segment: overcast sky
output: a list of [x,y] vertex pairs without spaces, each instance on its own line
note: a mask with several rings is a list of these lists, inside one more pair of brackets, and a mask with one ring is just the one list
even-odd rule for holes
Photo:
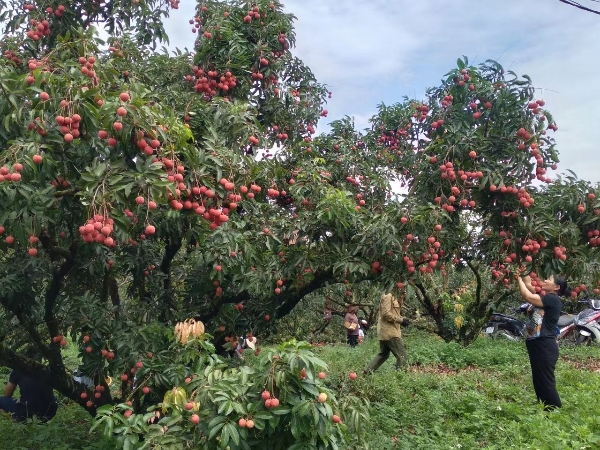
[[[555,134],[561,161],[558,172],[573,170],[580,178],[600,183],[600,150],[598,142],[600,107],[600,16],[561,3],[557,0],[315,0],[283,0],[287,10],[298,18],[296,23],[297,45],[293,51],[312,69],[319,81],[328,85],[334,94],[327,107],[330,115],[319,124],[322,131],[329,121],[348,115],[354,117],[358,128],[365,128],[379,103],[393,104],[406,96],[422,99],[427,87],[438,85],[443,75],[455,66],[457,58],[466,55],[473,64],[489,59],[496,59],[507,69],[530,76],[560,128]],[[183,0],[166,24],[172,47],[192,47],[194,38],[186,21],[192,17],[195,2]],[[595,2],[580,0],[583,5],[594,7]]]

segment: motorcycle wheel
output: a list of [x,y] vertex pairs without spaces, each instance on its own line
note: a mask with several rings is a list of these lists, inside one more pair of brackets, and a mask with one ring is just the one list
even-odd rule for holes
[[579,333],[578,329],[574,328],[574,329],[569,330],[564,336],[557,338],[557,342],[562,345],[577,345],[580,343],[578,342],[581,337],[580,333]]
[[589,345],[591,344],[593,340],[593,336],[584,336],[586,335],[579,334],[577,338],[576,343],[578,345]]
[[498,330],[498,331],[492,334],[492,337],[499,339],[506,339],[510,341],[516,341],[521,340],[516,336],[509,332],[505,330]]

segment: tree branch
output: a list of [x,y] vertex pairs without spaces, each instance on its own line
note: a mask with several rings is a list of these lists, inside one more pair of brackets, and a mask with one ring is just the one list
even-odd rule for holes
[[6,297],[0,298],[0,303],[4,309],[15,315],[21,325],[27,332],[33,342],[45,358],[48,359],[52,356],[50,348],[45,343],[37,329],[36,326],[24,317],[22,309],[14,304],[10,304]]
[[46,291],[45,300],[45,304],[44,321],[45,321],[51,336],[57,336],[59,333],[59,325],[54,314],[54,308],[60,292],[65,277],[69,271],[73,268],[75,261],[75,255],[77,251],[77,243],[74,241],[71,246],[69,255],[58,269],[54,269],[52,280]]
[[100,301],[103,305],[104,304],[108,301],[109,292],[110,280],[110,269],[106,268],[105,271],[102,283],[101,291],[100,296]]
[[468,260],[466,260],[468,266],[472,271],[474,274],[476,278],[477,283],[476,290],[476,299],[475,306],[479,306],[481,302],[481,294],[482,282],[481,277],[477,268]]
[[276,317],[279,318],[283,317],[290,313],[303,298],[310,293],[324,286],[333,279],[333,268],[326,269],[328,270],[315,273],[313,280],[309,283],[305,285],[299,290],[290,292],[286,291],[279,296],[282,302],[276,311]]
[[160,266],[161,271],[166,275],[163,282],[163,293],[162,298],[164,306],[161,313],[161,322],[168,322],[168,311],[174,307],[173,303],[171,270],[172,262],[182,246],[183,241],[181,236],[170,236],[166,238],[166,248]]
[[494,306],[498,306],[503,300],[507,298],[515,292],[512,290],[507,290],[509,291],[505,291],[495,302],[494,300]]
[[53,245],[50,238],[47,234],[42,234],[40,237],[40,241],[44,250],[49,254],[51,260],[55,261],[59,259],[68,259],[72,257],[72,253],[67,250],[57,246]]
[[70,195],[75,195],[78,191],[79,193],[79,189],[75,188],[70,188],[72,189],[68,189],[59,191],[55,191],[53,195],[58,198]]
[[111,298],[112,304],[115,310],[114,313],[117,320],[119,317],[119,311],[121,304],[119,292],[119,287],[117,282],[114,277],[110,277],[109,284],[109,294]]
[[4,344],[0,344],[0,365],[15,369],[24,374],[43,381],[51,385],[52,383],[52,375],[47,368],[41,363],[32,359],[27,358],[20,355],[14,351],[8,348]]
[[430,315],[435,318],[436,316],[436,312],[435,307],[433,303],[427,294],[427,293],[424,287],[421,283],[415,283],[414,286],[416,286],[420,293],[422,297],[422,302],[425,307]]
[[[0,343],[0,365],[15,369],[27,375],[52,387],[66,397],[78,403],[85,408],[87,400],[81,398],[80,393],[86,392],[90,395],[87,386],[74,380],[72,374],[63,367],[59,368],[51,366],[46,366],[39,362],[22,356]],[[96,407],[86,409],[93,417],[96,412]]]

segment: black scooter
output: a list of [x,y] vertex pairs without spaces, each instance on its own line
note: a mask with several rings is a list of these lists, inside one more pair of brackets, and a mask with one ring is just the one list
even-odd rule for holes
[[[504,338],[513,341],[522,340],[526,335],[525,328],[526,326],[525,321],[513,316],[500,313],[493,313],[490,317],[488,322],[483,330],[486,336],[494,338]],[[514,313],[521,314],[525,314],[530,305],[528,303],[524,303],[514,310]]]

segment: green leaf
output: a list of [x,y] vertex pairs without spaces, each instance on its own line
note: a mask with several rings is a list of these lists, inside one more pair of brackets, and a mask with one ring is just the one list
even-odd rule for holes
[[236,427],[232,424],[228,424],[227,426],[230,427],[229,433],[232,441],[237,445],[239,445],[240,441],[240,436],[238,431]]
[[208,428],[211,428],[227,420],[227,417],[223,416],[217,416],[211,420],[208,425]]
[[225,423],[223,422],[221,423],[219,423],[212,427],[209,426],[210,429],[208,439],[211,440],[215,437],[218,432],[224,427]]
[[220,444],[222,447],[226,447],[229,442],[231,434],[231,430],[234,428],[232,424],[226,424],[223,428],[220,437]]

